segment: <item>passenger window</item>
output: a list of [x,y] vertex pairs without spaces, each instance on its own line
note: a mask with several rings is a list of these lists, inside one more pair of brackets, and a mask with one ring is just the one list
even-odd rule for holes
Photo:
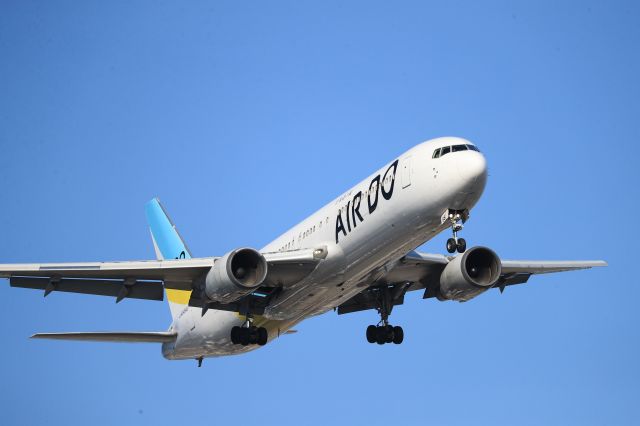
[[465,145],[454,145],[452,148],[452,152],[457,152],[467,150],[467,146]]
[[441,150],[441,157],[449,153],[451,149],[451,147],[443,147]]

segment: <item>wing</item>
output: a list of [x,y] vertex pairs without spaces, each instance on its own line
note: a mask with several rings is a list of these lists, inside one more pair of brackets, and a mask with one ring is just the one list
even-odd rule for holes
[[506,286],[518,284],[526,283],[532,275],[571,271],[585,269],[589,269],[593,267],[602,267],[607,266],[606,262],[601,260],[585,261],[543,261],[521,260],[502,260],[502,274],[497,286],[502,292]]
[[[216,257],[168,260],[107,262],[30,264],[0,264],[0,278],[8,278],[12,287],[19,287],[44,290],[45,296],[54,291],[81,293],[116,297],[116,303],[125,298],[132,298],[163,301],[164,288],[183,290],[193,290],[195,282],[206,274],[213,265]],[[269,266],[264,288],[270,288],[293,284],[305,277],[313,270],[326,253],[326,247],[314,249],[308,249],[277,253],[263,253]]]
[[[382,291],[389,291],[390,299],[394,306],[402,304],[406,291],[424,290],[424,298],[437,297],[440,281],[440,276],[443,270],[453,257],[436,254],[411,252],[394,264],[385,266],[378,271],[369,275],[366,279],[369,287],[337,308],[340,314],[378,308]],[[587,261],[543,261],[521,260],[501,260],[502,266],[502,272],[498,282],[493,286],[503,292],[505,287],[512,285],[526,283],[532,275],[576,270],[607,266],[606,262],[601,260]]]
[[81,341],[112,342],[143,343],[162,343],[175,341],[177,337],[177,333],[173,332],[66,332],[62,333],[38,333],[31,336],[31,338],[36,339],[70,340]]

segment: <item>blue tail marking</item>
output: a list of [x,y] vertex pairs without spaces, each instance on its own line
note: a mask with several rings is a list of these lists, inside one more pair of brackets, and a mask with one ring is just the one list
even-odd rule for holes
[[191,253],[157,197],[145,204],[145,213],[150,229],[158,260],[167,259],[192,258]]

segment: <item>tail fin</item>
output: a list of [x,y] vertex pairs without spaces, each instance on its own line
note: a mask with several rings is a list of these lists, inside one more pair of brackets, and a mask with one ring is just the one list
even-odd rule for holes
[[[178,259],[191,258],[192,256],[190,251],[163,207],[158,198],[154,198],[145,205],[145,212],[150,229],[156,255],[158,260],[169,259]],[[166,289],[167,298],[173,319],[182,311],[189,300],[191,291],[170,289]]]
[[156,254],[158,260],[169,259],[192,258],[191,254],[182,238],[157,197],[146,203],[145,211],[151,234]]

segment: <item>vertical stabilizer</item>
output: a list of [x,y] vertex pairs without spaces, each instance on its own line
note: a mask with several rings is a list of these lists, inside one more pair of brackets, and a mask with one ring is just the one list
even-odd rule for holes
[[[145,213],[148,222],[155,251],[158,260],[169,259],[188,259],[192,257],[190,251],[163,207],[158,198],[154,198],[145,205]],[[166,289],[166,292],[172,316],[175,319],[188,303],[191,291]]]
[[191,253],[157,197],[146,203],[145,212],[151,233],[156,255],[159,260],[170,259],[191,258]]

